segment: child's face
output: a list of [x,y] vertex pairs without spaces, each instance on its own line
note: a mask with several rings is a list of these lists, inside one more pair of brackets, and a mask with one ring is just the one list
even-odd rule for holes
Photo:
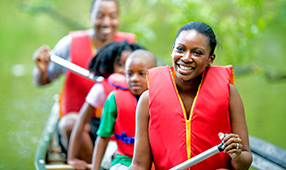
[[127,58],[131,53],[133,51],[127,50],[123,51],[122,52],[120,58],[120,59],[117,63],[116,59],[113,64],[114,72],[115,73],[125,74],[125,62]]
[[138,57],[131,60],[128,60],[127,64],[126,62],[126,78],[129,90],[135,95],[140,95],[148,88],[147,85],[146,75],[147,71],[149,68],[149,64],[141,58]]
[[209,57],[210,52],[209,39],[208,37],[202,34],[201,34],[194,30],[189,30],[187,31],[182,31],[178,37],[177,37],[173,50],[172,54],[174,70],[175,70],[177,78],[183,81],[188,81],[194,79],[199,76],[203,72],[207,65],[212,64],[213,61],[215,57],[214,55],[210,56]]

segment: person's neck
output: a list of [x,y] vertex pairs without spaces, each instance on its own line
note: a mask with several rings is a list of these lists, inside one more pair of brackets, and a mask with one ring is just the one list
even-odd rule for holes
[[112,39],[108,39],[103,41],[96,38],[95,35],[95,33],[92,38],[94,46],[96,47],[94,48],[100,49],[105,45],[110,43],[114,40]]
[[196,93],[201,82],[202,76],[201,76],[197,77],[197,78],[187,82],[179,81],[175,79],[175,80],[177,87],[178,91],[182,94],[182,93],[185,94],[189,94],[191,95],[196,94]]
[[139,99],[141,95],[134,95],[137,101],[139,101]]

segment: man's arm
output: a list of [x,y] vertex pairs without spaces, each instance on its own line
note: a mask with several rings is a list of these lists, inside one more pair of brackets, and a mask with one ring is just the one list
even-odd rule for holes
[[70,60],[70,52],[71,38],[68,34],[67,36],[63,37],[56,45],[52,51],[51,50],[49,46],[45,45],[42,46],[35,51],[33,55],[33,59],[36,64],[36,65],[33,70],[33,78],[35,85],[40,86],[42,86],[50,83],[54,80],[58,78],[61,74],[65,72],[65,68],[59,65],[52,62],[50,62],[50,55],[53,54],[63,58],[63,59]]

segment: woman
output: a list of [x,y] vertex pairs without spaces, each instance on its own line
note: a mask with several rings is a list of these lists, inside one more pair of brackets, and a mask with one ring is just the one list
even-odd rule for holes
[[129,170],[145,169],[149,169],[153,161],[156,169],[163,170],[169,169],[220,143],[218,132],[229,133],[223,140],[223,146],[224,152],[219,153],[193,166],[191,170],[204,169],[247,169],[251,165],[252,159],[249,144],[247,127],[245,119],[244,108],[239,94],[234,86],[233,73],[233,69],[231,66],[221,67],[212,67],[211,65],[216,57],[214,51],[217,43],[214,32],[207,24],[200,22],[191,22],[181,27],[177,35],[172,50],[173,67],[166,66],[149,70],[148,76],[149,80],[149,90],[143,93],[138,103],[137,110],[135,142],[135,148],[133,160]]

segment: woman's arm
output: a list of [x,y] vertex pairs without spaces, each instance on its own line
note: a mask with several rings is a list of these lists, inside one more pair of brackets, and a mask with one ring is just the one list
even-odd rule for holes
[[152,161],[151,150],[150,146],[148,133],[149,123],[149,94],[147,89],[141,96],[138,102],[136,113],[136,124],[135,141],[135,145],[133,158],[132,163],[128,170],[150,170]]
[[234,169],[239,170],[247,169],[250,167],[252,160],[251,150],[250,149],[248,135],[248,131],[245,116],[243,103],[237,90],[233,85],[230,85],[230,104],[229,108],[230,112],[230,118],[232,130],[232,134],[229,135],[223,139],[224,145],[224,151],[228,153],[230,153],[229,154],[231,158],[231,163]]

